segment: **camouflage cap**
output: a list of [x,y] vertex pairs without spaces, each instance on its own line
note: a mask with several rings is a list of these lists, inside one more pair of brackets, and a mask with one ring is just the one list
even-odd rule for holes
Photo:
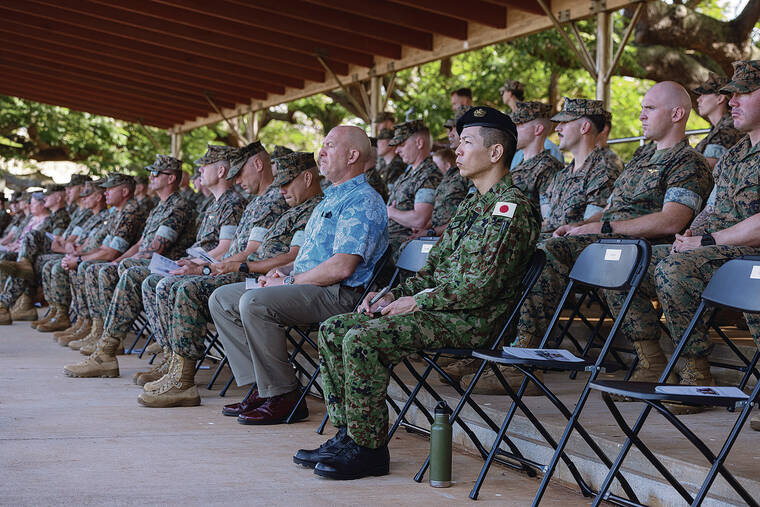
[[720,89],[724,87],[729,82],[729,78],[725,76],[721,76],[717,74],[710,72],[707,80],[705,81],[697,87],[693,89],[694,93],[701,95],[715,94],[720,93]]
[[147,175],[143,174],[138,174],[134,176],[135,183],[138,184],[147,184],[149,183],[149,179]]
[[575,99],[564,97],[564,102],[562,111],[552,117],[551,120],[558,122],[569,122],[585,116],[605,116],[604,101],[590,99],[576,98]]
[[21,201],[24,195],[23,192],[18,191],[14,191],[11,197],[10,202],[16,202]]
[[499,88],[500,93],[504,93],[506,91],[514,92],[519,91],[524,93],[524,84],[519,81],[515,80],[507,79],[504,84],[504,85]]
[[733,62],[734,72],[730,81],[718,91],[723,94],[740,93],[738,94],[750,93],[759,88],[760,88],[760,60],[746,60]]
[[284,146],[280,145],[275,145],[275,146],[271,154],[271,158],[274,159],[279,158],[288,154],[293,153],[293,150]]
[[377,136],[378,141],[379,140],[389,140],[393,138],[393,129],[384,128],[382,129],[381,129]]
[[134,186],[135,180],[133,176],[128,175],[121,173],[112,173],[103,181],[97,185],[102,188],[106,189],[126,184]]
[[612,125],[612,121],[613,115],[610,111],[606,111],[605,109],[604,120],[605,118],[605,124],[610,126]]
[[92,182],[85,183],[85,187],[80,194],[80,198],[89,196],[95,193],[99,193],[104,191],[104,188],[100,185],[106,181],[105,177]]
[[201,166],[212,164],[225,160],[230,160],[233,152],[237,151],[235,148],[221,145],[214,145],[208,144],[206,153],[198,159],[194,161],[194,164]]
[[316,167],[316,163],[312,152],[294,152],[278,158],[275,161],[277,168],[276,175],[273,184],[279,186],[285,185],[291,182],[297,176],[301,173],[311,168]]
[[464,105],[460,104],[455,107],[455,114],[453,119],[449,119],[444,123],[444,127],[450,129],[455,127],[457,122],[472,106],[468,105]]
[[388,144],[394,146],[404,143],[403,142],[414,134],[426,128],[423,120],[418,119],[400,123],[394,126],[394,137]]
[[238,174],[249,158],[261,152],[266,151],[262,144],[257,140],[243,147],[234,150],[230,157],[230,169],[226,177],[227,181],[233,178]]
[[70,180],[66,185],[68,187],[83,185],[91,181],[90,177],[86,175],[80,174],[72,174]]
[[66,185],[58,184],[50,184],[45,186],[44,195],[46,195],[47,196],[57,192],[61,192],[65,191]]
[[180,173],[182,170],[182,161],[176,158],[167,155],[157,154],[156,159],[154,163],[144,168],[150,171],[156,170],[159,171],[166,171]]
[[396,122],[394,113],[388,112],[389,111],[385,111],[377,114],[375,121],[377,123],[381,123],[386,121],[390,121],[394,123]]
[[523,124],[539,118],[546,119],[550,119],[552,115],[552,108],[550,104],[532,101],[534,102],[517,102],[515,109],[509,116],[516,125]]

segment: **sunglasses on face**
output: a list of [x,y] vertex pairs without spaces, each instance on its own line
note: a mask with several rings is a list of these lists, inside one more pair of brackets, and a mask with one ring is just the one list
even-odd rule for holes
[[150,173],[151,176],[155,178],[162,174],[167,175],[171,175],[175,173],[171,172],[157,170],[152,170]]

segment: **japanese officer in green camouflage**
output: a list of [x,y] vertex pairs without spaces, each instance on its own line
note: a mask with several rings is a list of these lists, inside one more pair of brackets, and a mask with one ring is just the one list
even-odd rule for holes
[[731,96],[720,92],[721,88],[728,83],[729,79],[710,72],[708,79],[698,87],[693,90],[697,95],[697,105],[699,114],[711,123],[710,132],[694,148],[704,155],[712,169],[715,165],[719,158],[742,137],[742,133],[735,128],[728,103]]
[[544,219],[548,218],[550,208],[547,193],[549,183],[555,174],[562,170],[563,166],[544,145],[547,137],[553,130],[554,126],[551,120],[552,112],[550,105],[539,102],[517,102],[510,117],[516,126],[518,136],[517,141],[517,149],[523,151],[524,157],[520,163],[512,168],[510,173],[513,183],[539,206]]
[[[643,98],[640,118],[644,135],[654,142],[655,151],[643,146],[636,152],[616,182],[614,189],[600,218],[556,230],[555,236],[542,242],[539,246],[547,253],[547,263],[538,282],[522,307],[518,328],[520,342],[529,347],[538,343],[566,285],[566,278],[576,258],[587,245],[602,237],[643,237],[656,244],[670,242],[675,234],[682,232],[701,209],[713,183],[709,168],[703,156],[689,146],[684,132],[691,107],[691,101],[684,87],[674,82],[662,82],[653,86]],[[634,342],[640,359],[637,372],[648,368],[651,344],[656,344],[660,334],[646,336],[646,341]],[[653,311],[648,298],[640,297],[632,305],[623,327],[624,333],[630,340],[631,314]],[[614,292],[605,291],[608,301],[616,313]],[[645,296],[647,289],[641,288],[638,293]]]
[[432,217],[436,190],[443,176],[430,155],[431,140],[429,131],[422,120],[414,120],[399,124],[394,127],[394,137],[389,144],[395,147],[396,152],[408,166],[405,172],[397,179],[389,196],[387,205],[389,241],[393,253],[397,255],[399,246],[413,235],[413,228],[425,228]]
[[612,190],[618,168],[608,166],[601,148],[596,146],[596,137],[604,127],[605,112],[602,101],[578,98],[573,99],[566,96],[562,111],[553,117],[552,121],[558,122],[556,129],[560,139],[560,148],[569,151],[573,154],[573,160],[561,171],[554,174],[547,187],[546,192],[548,207],[548,216],[541,227],[545,237],[557,230],[562,231],[574,224],[588,220],[598,220]]
[[[360,306],[360,313],[339,315],[324,321],[319,332],[320,364],[326,403],[331,422],[339,428],[338,435],[316,450],[297,452],[294,462],[315,468],[315,474],[336,479],[353,479],[371,475],[383,475],[389,472],[389,455],[387,446],[388,414],[384,400],[389,380],[389,366],[426,347],[475,347],[484,345],[504,320],[519,296],[519,282],[529,262],[539,235],[540,215],[533,203],[510,180],[508,167],[515,150],[516,130],[509,117],[495,109],[475,106],[456,124],[462,138],[456,154],[462,175],[471,179],[479,191],[464,201],[441,238],[430,252],[426,264],[419,272],[370,307],[371,293]],[[381,316],[371,316],[381,310]]]
[[390,192],[394,183],[404,172],[407,166],[396,152],[394,146],[390,144],[394,136],[393,129],[384,128],[378,133],[377,140],[377,158],[375,167]]
[[[155,164],[148,167],[151,172],[150,184],[161,200],[148,217],[140,240],[115,261],[102,267],[98,274],[102,302],[107,309],[103,321],[103,331],[96,344],[96,349],[90,358],[80,363],[64,366],[64,375],[75,377],[118,376],[118,365],[115,354],[132,323],[142,309],[140,284],[150,273],[148,266],[153,253],[176,259],[184,254],[189,242],[188,238],[194,230],[194,209],[192,203],[183,198],[178,189],[182,171],[180,159],[158,154]],[[107,288],[113,287],[113,296],[109,302],[102,297]],[[87,347],[80,347],[80,352],[93,352]],[[94,326],[89,336],[94,337],[98,330]]]
[[[194,380],[194,365],[204,354],[207,325],[211,320],[208,308],[208,298],[214,290],[222,285],[244,281],[247,276],[262,274],[293,261],[303,240],[305,227],[314,208],[323,199],[319,181],[319,175],[313,153],[295,152],[276,159],[277,175],[272,185],[279,187],[290,208],[278,220],[265,236],[260,247],[249,256],[242,271],[240,263],[234,262],[219,263],[205,270],[204,276],[187,277],[174,283],[166,279],[160,281],[154,292],[154,303],[158,312],[158,324],[153,331],[163,335],[163,341],[168,343],[174,362],[174,370],[168,372],[156,382],[148,384],[138,400],[142,405],[153,407],[190,406],[199,404],[200,400]],[[143,295],[148,299],[150,292],[146,289],[147,281],[143,283]]]

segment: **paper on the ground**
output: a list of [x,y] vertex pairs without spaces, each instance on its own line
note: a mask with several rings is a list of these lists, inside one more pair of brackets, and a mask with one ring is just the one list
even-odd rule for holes
[[246,285],[245,289],[247,290],[259,288],[258,282],[257,278],[246,278]]
[[696,396],[720,397],[749,398],[744,392],[736,387],[702,386],[694,386],[668,385],[666,386],[659,386],[655,387],[655,392],[661,394]]
[[180,266],[175,262],[163,256],[154,252],[152,255],[150,263],[149,268],[152,274],[168,275],[170,271],[177,270]]
[[584,360],[563,349],[537,349],[506,346],[502,348],[505,353],[516,358],[535,360],[570,361],[581,362]]
[[48,232],[46,232],[45,235],[49,240],[53,241],[55,240],[55,236],[52,234]]
[[186,250],[187,254],[192,257],[201,259],[208,263],[216,263],[219,261],[208,254],[203,248],[197,247],[191,247]]

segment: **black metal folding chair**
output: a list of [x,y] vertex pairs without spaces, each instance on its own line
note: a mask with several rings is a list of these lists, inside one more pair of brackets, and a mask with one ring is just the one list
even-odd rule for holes
[[[465,390],[461,388],[437,362],[443,356],[463,359],[472,357],[473,348],[440,348],[422,351],[418,353],[427,365],[422,373],[418,372],[407,358],[402,361],[418,382],[408,395],[407,400],[389,431],[389,440],[400,426],[420,434],[429,435],[429,430],[406,421],[406,415],[412,404],[416,402],[419,393],[423,388],[437,401],[441,401],[443,397],[426,381],[434,370],[448,383],[459,393],[460,399],[450,418],[452,424],[457,423],[468,436],[484,458],[488,456],[488,450],[481,442],[475,433],[459,415],[466,405],[469,405],[494,432],[498,431],[498,426],[471,397],[472,390],[484,371],[486,365],[485,360],[481,362],[473,380]],[[492,340],[490,350],[495,350],[503,344],[512,331],[515,320],[519,315],[520,307],[535,284],[545,264],[545,252],[536,249],[520,283],[519,298],[504,324]],[[509,455],[512,461],[496,460],[505,465],[525,471],[535,477],[535,463],[524,457],[506,435],[503,439],[513,452]],[[429,456],[415,478],[417,482],[421,481],[429,464]],[[424,413],[429,422],[433,419],[433,415],[425,408]]]
[[[753,405],[760,403],[760,381],[749,396],[735,395],[711,395],[715,390],[706,385],[701,391],[706,395],[666,394],[660,389],[674,368],[696,325],[704,316],[711,312],[710,321],[714,320],[715,313],[721,308],[727,308],[747,313],[760,314],[760,257],[744,257],[727,262],[716,271],[703,293],[700,304],[657,383],[609,381],[594,381],[589,386],[602,392],[602,397],[616,421],[627,437],[620,452],[601,487],[593,505],[598,505],[603,500],[625,505],[642,505],[636,496],[629,493],[627,500],[609,493],[609,489],[632,445],[636,446],[661,475],[671,484],[687,503],[696,506],[702,503],[719,473],[748,505],[758,506],[757,500],[751,496],[725,466],[726,459],[748,417]],[[652,408],[657,411],[697,448],[712,465],[696,496],[692,496],[676,477],[669,471],[638,436]],[[716,456],[708,446],[665,406],[664,402],[675,402],[689,405],[713,407],[734,407],[742,409],[720,451]],[[620,394],[646,404],[632,428],[628,425],[611,399],[610,394]]]
[[[595,379],[600,372],[618,369],[618,363],[605,363],[606,356],[629,307],[632,298],[646,272],[651,252],[650,244],[644,239],[602,239],[586,247],[578,257],[569,275],[569,281],[538,349],[520,349],[524,351],[535,351],[534,358],[523,358],[508,354],[503,351],[485,350],[473,352],[473,356],[486,360],[510,397],[513,401],[469,497],[475,500],[495,457],[505,452],[500,449],[501,442],[517,409],[521,410],[536,429],[555,451],[549,464],[542,467],[544,475],[533,504],[538,505],[544,493],[560,459],[566,464],[585,497],[595,493],[581,476],[564,450],[573,431],[576,431],[601,461],[607,464],[612,463],[580,423],[579,419],[590,392],[589,382]],[[546,348],[567,299],[579,286],[587,288],[626,291],[626,297],[596,360],[581,358],[566,359],[542,350]],[[590,375],[572,412],[537,376],[535,370],[590,372]],[[522,400],[529,381],[533,382],[568,421],[560,441],[556,441]],[[513,366],[525,376],[517,392],[513,390],[498,369],[497,365]],[[620,475],[623,488],[627,491],[632,491],[630,485]]]
[[[314,388],[322,395],[322,389],[316,381],[319,375],[319,363],[303,348],[308,344],[314,351],[318,351],[318,345],[309,335],[318,330],[320,322],[306,327],[290,326],[286,331],[287,338],[294,347],[288,358],[298,373],[304,376],[307,380],[302,388],[298,401],[284,422],[290,424],[299,406],[305,402],[305,397]],[[354,311],[372,289],[380,273],[392,255],[389,248],[383,255],[374,268],[372,276],[353,310]],[[326,423],[326,415],[317,432],[321,433]],[[298,336],[293,336],[293,332]]]

